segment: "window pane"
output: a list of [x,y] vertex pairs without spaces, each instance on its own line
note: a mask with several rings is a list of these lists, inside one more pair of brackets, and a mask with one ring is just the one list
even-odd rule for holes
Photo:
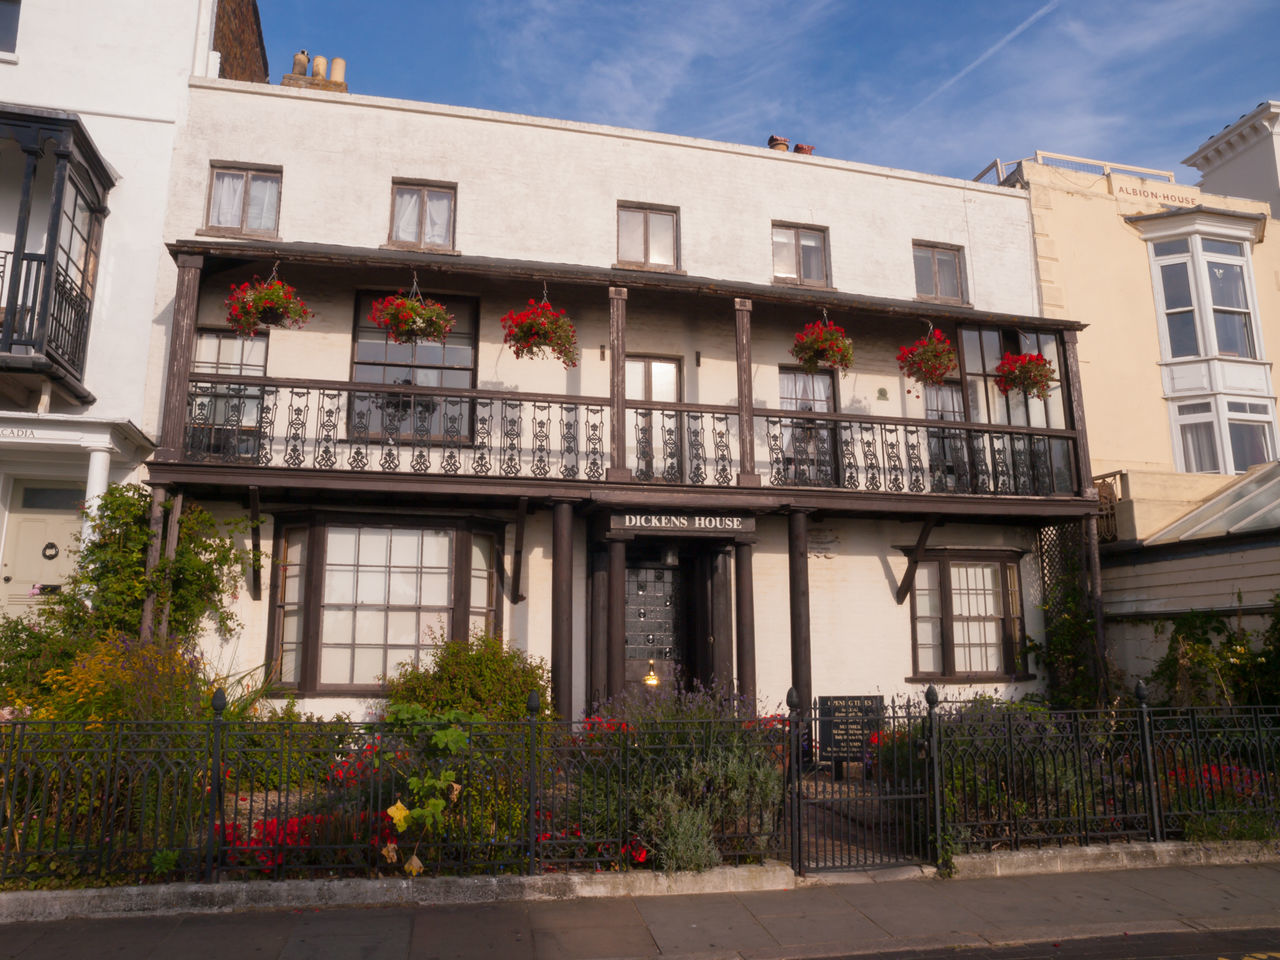
[[241,223],[245,174],[235,171],[215,171],[209,215],[209,226],[239,227]]
[[782,278],[796,278],[796,234],[795,229],[774,227],[772,232],[773,244],[773,262],[774,276]]
[[1185,254],[1189,252],[1188,242],[1186,238],[1153,243],[1153,251],[1155,256],[1159,257],[1178,254]]
[[660,402],[678,402],[679,396],[678,375],[679,365],[676,361],[652,360],[651,367],[652,395],[649,399]]
[[646,365],[644,361],[628,359],[625,363],[625,398],[629,400],[646,400]]
[[802,278],[804,281],[819,284],[825,284],[826,280],[825,267],[825,257],[823,249],[823,235],[809,231],[800,231],[800,243]]
[[643,211],[620,208],[618,212],[618,258],[619,262],[643,263],[645,259],[644,248],[644,236],[645,216]]
[[675,241],[674,237],[675,215],[666,213],[649,213],[649,262],[654,265],[671,266],[675,265]]
[[422,192],[420,188],[398,187],[395,191],[392,238],[396,241],[417,243],[421,221],[421,208]]
[[934,252],[937,264],[938,288],[938,296],[957,299],[960,297],[960,288],[958,276],[958,258],[954,250],[938,250]]
[[16,53],[16,45],[20,4],[19,0],[0,0],[0,52]]
[[353,650],[349,647],[341,647],[323,646],[321,650],[321,662],[320,679],[323,684],[350,684],[351,664]]
[[424,243],[445,246],[452,246],[453,191],[427,190],[427,219]]
[[1266,424],[1230,421],[1228,425],[1233,463],[1235,472],[1243,472],[1253,465],[1265,462],[1271,459],[1268,441],[1268,429]]
[[1188,266],[1185,262],[1179,262],[1161,265],[1161,272],[1166,310],[1174,310],[1186,308],[1190,308],[1192,304]]
[[1254,357],[1248,314],[1215,310],[1214,314],[1218,351],[1220,355],[1243,357]]
[[277,176],[250,175],[248,211],[246,217],[245,229],[264,232],[272,232],[276,231],[280,181]]
[[1207,473],[1218,472],[1219,468],[1214,427],[1212,422],[1181,424],[1185,468],[1187,472],[1198,473]]
[[447,568],[451,566],[452,536],[448,531],[426,530],[422,532],[422,565],[426,567]]
[[937,296],[934,282],[932,249],[916,247],[913,252],[917,294],[921,296]]
[[[1243,256],[1243,247],[1241,243],[1202,238],[1202,247],[1205,253],[1233,255],[1234,256]],[[1185,244],[1185,240],[1180,242]]]
[[1167,315],[1167,328],[1170,346],[1170,353],[1171,357],[1198,356],[1200,352],[1195,324],[1194,313],[1189,310],[1177,313],[1171,313]]
[[1208,269],[1212,302],[1215,307],[1222,307],[1243,310],[1248,308],[1244,285],[1243,269],[1241,265],[1209,262]]

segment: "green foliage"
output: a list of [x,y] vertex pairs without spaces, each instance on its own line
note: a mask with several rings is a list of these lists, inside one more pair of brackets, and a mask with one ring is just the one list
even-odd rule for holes
[[1195,611],[1178,616],[1169,622],[1169,639],[1166,651],[1150,675],[1162,704],[1173,706],[1213,705],[1262,705],[1280,702],[1280,593],[1273,597],[1268,625],[1260,633],[1245,629],[1239,616],[1232,620],[1217,614]]
[[60,592],[45,596],[33,618],[0,617],[0,690],[22,699],[38,698],[47,688],[44,680],[51,670],[66,674],[80,656],[92,654],[98,644],[141,635],[144,600],[154,591],[157,622],[168,609],[168,637],[160,638],[185,651],[208,619],[224,634],[238,625],[229,603],[239,579],[242,565],[250,559],[200,506],[187,504],[180,519],[178,541],[173,559],[163,557],[151,573],[146,573],[146,556],[151,543],[149,490],[137,485],[111,485],[100,500],[90,524],[91,538],[80,547],[75,570]]
[[[1076,575],[1064,575],[1056,586],[1056,592],[1060,598],[1057,615],[1047,622],[1043,642],[1029,641],[1028,649],[1045,673],[1045,698],[1050,705],[1063,709],[1093,709],[1107,706],[1112,694],[1123,686],[1118,673],[1109,662],[1101,662],[1097,651],[1096,620],[1089,609],[1090,605]],[[1047,619],[1051,612],[1049,607],[1044,607]]]
[[532,659],[518,649],[505,647],[501,636],[477,632],[467,639],[443,642],[429,667],[401,665],[397,673],[387,681],[387,696],[391,705],[416,705],[431,713],[438,714],[454,710],[480,715],[490,720],[513,721],[526,719],[529,692],[538,690],[543,718],[552,717],[549,675],[545,663],[539,659]]

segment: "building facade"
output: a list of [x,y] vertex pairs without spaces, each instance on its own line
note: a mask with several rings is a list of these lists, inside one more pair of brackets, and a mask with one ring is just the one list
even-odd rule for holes
[[23,613],[41,591],[56,590],[70,569],[81,529],[80,506],[105,490],[108,481],[137,477],[139,464],[151,453],[156,423],[145,407],[150,338],[160,322],[154,306],[157,284],[171,289],[174,269],[162,243],[169,164],[191,74],[218,76],[221,64],[211,37],[218,28],[238,38],[236,76],[266,78],[256,6],[233,0],[187,0],[159,5],[132,0],[104,7],[60,0],[36,3],[10,0],[0,12],[0,215],[0,580],[0,613]]
[[[263,559],[239,599],[242,633],[209,641],[209,654],[226,671],[265,668],[313,710],[361,712],[399,662],[422,662],[442,640],[486,628],[550,664],[557,710],[571,717],[645,677],[725,682],[774,709],[793,685],[801,695],[919,694],[930,681],[1003,696],[1033,687],[1023,648],[1041,630],[1041,530],[1095,512],[1074,349],[1079,322],[1041,317],[1025,192],[747,146],[336,92],[192,78],[188,113],[174,155],[165,238],[177,269],[174,289],[156,297],[169,335],[152,384],[163,422],[149,480],[162,494],[196,499],[223,516],[249,517]],[[287,280],[316,314],[305,327],[237,338],[226,323],[228,289],[256,277]],[[544,298],[573,319],[582,356],[576,366],[517,356],[503,344],[502,316]],[[413,289],[444,304],[456,320],[445,344],[398,345],[368,319],[373,298]],[[801,370],[787,351],[804,325],[824,318],[844,326],[857,358],[849,376]],[[940,329],[959,346],[961,369],[941,388],[921,389],[897,370],[897,348]],[[1001,354],[1041,349],[1056,367],[1048,401],[999,393],[993,379]]]

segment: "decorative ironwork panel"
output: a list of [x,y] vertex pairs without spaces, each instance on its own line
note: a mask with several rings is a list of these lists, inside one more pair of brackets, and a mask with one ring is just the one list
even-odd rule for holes
[[652,481],[654,477],[654,463],[653,420],[651,411],[632,411],[635,419],[636,458],[633,474],[636,480],[643,482]]
[[669,484],[680,484],[682,474],[681,463],[680,429],[679,424],[681,414],[676,411],[660,411],[661,423],[661,433],[663,449],[663,462],[662,481]]
[[733,481],[733,457],[730,444],[729,433],[731,427],[730,416],[726,414],[714,414],[713,418],[715,465],[715,483],[720,486],[730,486]]
[[578,428],[579,424],[578,415],[579,409],[576,404],[563,404],[560,409],[561,451],[561,463],[559,471],[562,478],[575,480],[579,474]]
[[908,462],[908,490],[913,493],[921,493],[925,491],[925,474],[921,448],[920,428],[912,426],[905,428]]
[[604,406],[588,406],[586,426],[587,430],[587,467],[585,473],[588,480],[598,481],[604,478]]
[[904,480],[904,471],[899,448],[900,442],[897,427],[889,425],[881,425],[881,432],[882,444],[885,454],[888,473],[887,489],[892,492],[901,492],[905,489]]
[[706,480],[706,457],[703,439],[703,424],[704,414],[697,412],[685,414],[688,439],[688,452],[689,470],[687,481],[691,484],[702,485]]
[[881,472],[879,456],[877,448],[875,427],[871,424],[863,423],[859,424],[863,454],[863,462],[865,470],[865,486],[867,490],[876,491],[881,490]]
[[841,454],[842,478],[844,487],[857,490],[860,485],[860,476],[857,455],[859,443],[855,433],[855,424],[841,423],[839,427],[839,443]]

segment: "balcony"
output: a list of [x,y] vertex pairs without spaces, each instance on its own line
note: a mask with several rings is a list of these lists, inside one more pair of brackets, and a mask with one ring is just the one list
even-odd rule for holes
[[283,484],[302,474],[330,477],[335,488],[346,478],[369,474],[429,477],[458,481],[571,485],[615,483],[619,466],[631,487],[724,490],[742,488],[749,464],[762,463],[758,494],[788,490],[913,498],[1070,498],[1079,496],[1076,437],[1072,431],[758,409],[747,434],[750,457],[744,462],[737,407],[627,401],[620,459],[615,460],[610,398],[365,384],[201,373],[190,376],[180,448],[167,459],[173,465],[259,470],[256,483],[269,483],[273,473]]

